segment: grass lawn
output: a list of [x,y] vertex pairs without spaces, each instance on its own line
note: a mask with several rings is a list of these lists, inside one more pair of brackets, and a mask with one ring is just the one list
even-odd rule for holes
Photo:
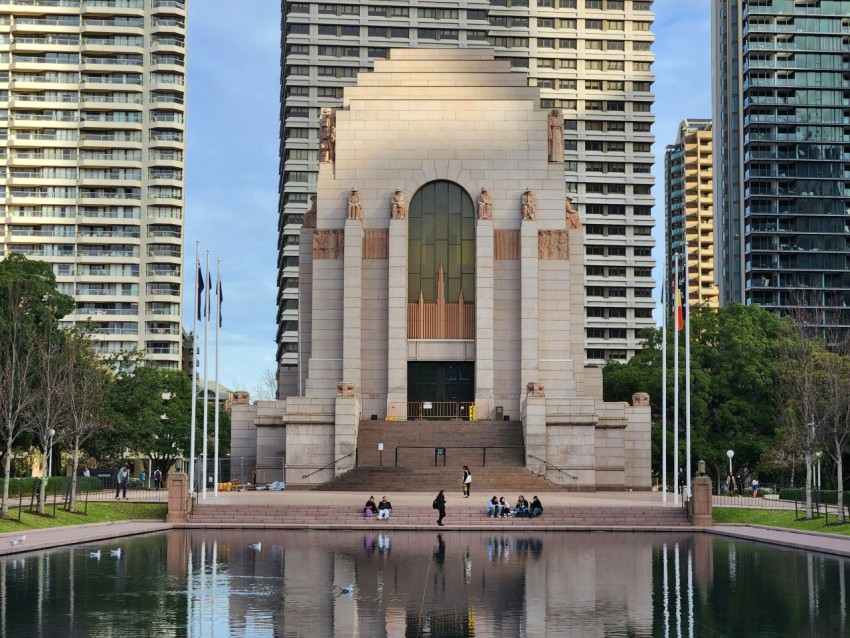
[[94,502],[89,502],[86,514],[76,513],[70,513],[57,506],[55,519],[52,515],[52,505],[46,508],[47,516],[41,516],[24,511],[19,524],[17,508],[11,509],[9,513],[12,518],[8,520],[0,519],[0,533],[7,532],[18,532],[35,529],[73,525],[129,520],[154,520],[165,521],[168,504],[162,503]]
[[826,519],[822,516],[811,520],[795,520],[795,512],[789,511],[731,508],[713,508],[713,516],[715,524],[751,524],[785,528],[793,530],[831,533],[850,536],[850,522],[841,525],[835,524],[837,520],[835,514],[830,514],[828,526],[824,524]]

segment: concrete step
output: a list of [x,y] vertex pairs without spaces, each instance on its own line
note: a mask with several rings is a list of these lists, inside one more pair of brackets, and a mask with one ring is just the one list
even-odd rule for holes
[[[349,508],[310,506],[289,506],[259,505],[245,506],[197,504],[190,518],[190,523],[209,526],[224,525],[279,525],[286,524],[339,525],[364,524],[404,526],[433,525],[438,513],[431,508],[421,507],[395,508],[388,522],[364,516],[360,505],[354,504]],[[484,505],[476,506],[464,501],[459,504],[447,506],[446,522],[454,525],[499,526],[523,527],[535,524],[564,527],[687,527],[691,524],[682,508],[547,507],[542,516],[534,519],[513,517],[493,518],[486,515]]]
[[[314,488],[323,491],[341,491],[356,492],[361,491],[378,492],[390,489],[395,492],[414,491],[434,491],[444,490],[460,493],[462,466],[453,467],[443,466],[434,467],[432,463],[431,467],[358,467],[335,479]],[[488,495],[540,491],[570,491],[570,485],[560,486],[520,466],[505,466],[501,464],[485,467],[469,466],[473,476],[472,493]]]

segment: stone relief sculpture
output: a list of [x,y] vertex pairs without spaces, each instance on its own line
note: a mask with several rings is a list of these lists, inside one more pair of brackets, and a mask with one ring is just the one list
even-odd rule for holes
[[521,196],[521,208],[523,220],[527,220],[532,221],[536,220],[536,197],[534,193],[531,189],[527,189]]
[[337,385],[337,390],[336,397],[355,397],[355,387],[353,383],[347,382],[338,382]]
[[492,197],[486,188],[482,188],[478,197],[477,203],[478,207],[478,219],[487,220],[492,219]]
[[307,228],[316,228],[317,218],[317,195],[311,195],[310,199],[311,203],[310,208],[306,211],[302,227]]
[[335,118],[330,108],[326,108],[322,110],[322,118],[320,130],[320,162],[325,163],[333,163],[335,160],[335,145],[336,139]]
[[569,238],[568,231],[564,230],[544,230],[538,232],[538,258],[541,260],[569,260]]
[[393,194],[391,200],[391,219],[406,219],[407,209],[407,205],[404,194],[398,187]]
[[341,229],[319,229],[314,232],[313,239],[313,255],[314,259],[339,259],[343,256],[344,238],[344,231]]
[[573,198],[567,195],[566,200],[566,207],[567,229],[576,229],[581,228],[581,223],[578,211],[573,208],[572,204]]
[[528,382],[526,389],[528,395],[535,397],[545,397],[545,385],[541,383],[535,382]]
[[548,161],[551,163],[562,163],[564,160],[563,119],[562,114],[558,109],[554,109],[549,112],[548,119]]
[[357,188],[352,188],[352,189],[348,198],[347,207],[347,220],[362,220],[362,202]]

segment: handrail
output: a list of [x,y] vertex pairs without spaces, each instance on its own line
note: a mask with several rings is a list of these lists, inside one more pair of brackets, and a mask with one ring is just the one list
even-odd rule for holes
[[446,450],[482,449],[482,467],[486,467],[486,453],[487,449],[519,449],[525,452],[525,445],[501,445],[503,446],[489,445],[457,446],[412,445],[406,445],[402,446],[395,446],[394,458],[394,467],[399,467],[399,449],[431,449],[435,450],[435,457],[434,466],[437,467],[437,449],[442,450],[443,465],[445,466],[446,454]]
[[544,459],[541,458],[534,455],[528,454],[528,457],[538,460],[543,462],[545,467],[549,469],[555,470],[565,474],[571,478],[577,481],[578,477],[569,473],[569,472],[562,468],[553,465]]
[[301,478],[308,478],[313,475],[323,470],[333,466],[340,461],[354,455],[350,453],[343,456],[309,473],[301,476]]

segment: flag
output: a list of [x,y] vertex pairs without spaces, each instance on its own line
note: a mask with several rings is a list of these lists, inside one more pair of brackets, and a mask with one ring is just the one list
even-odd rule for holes
[[222,310],[223,296],[223,292],[220,273],[218,275],[217,293],[218,307],[218,324],[220,328],[222,324]]
[[681,293],[677,284],[676,291],[676,302],[675,310],[676,330],[680,331],[684,328],[683,315],[683,309],[682,304]]
[[197,316],[198,320],[201,320],[202,302],[202,295],[205,288],[204,281],[199,258],[196,259],[197,267],[197,302],[196,306],[197,310]]
[[208,269],[207,278],[207,291],[205,301],[205,316],[208,320],[210,316],[210,300],[213,290],[211,278],[211,274]]

